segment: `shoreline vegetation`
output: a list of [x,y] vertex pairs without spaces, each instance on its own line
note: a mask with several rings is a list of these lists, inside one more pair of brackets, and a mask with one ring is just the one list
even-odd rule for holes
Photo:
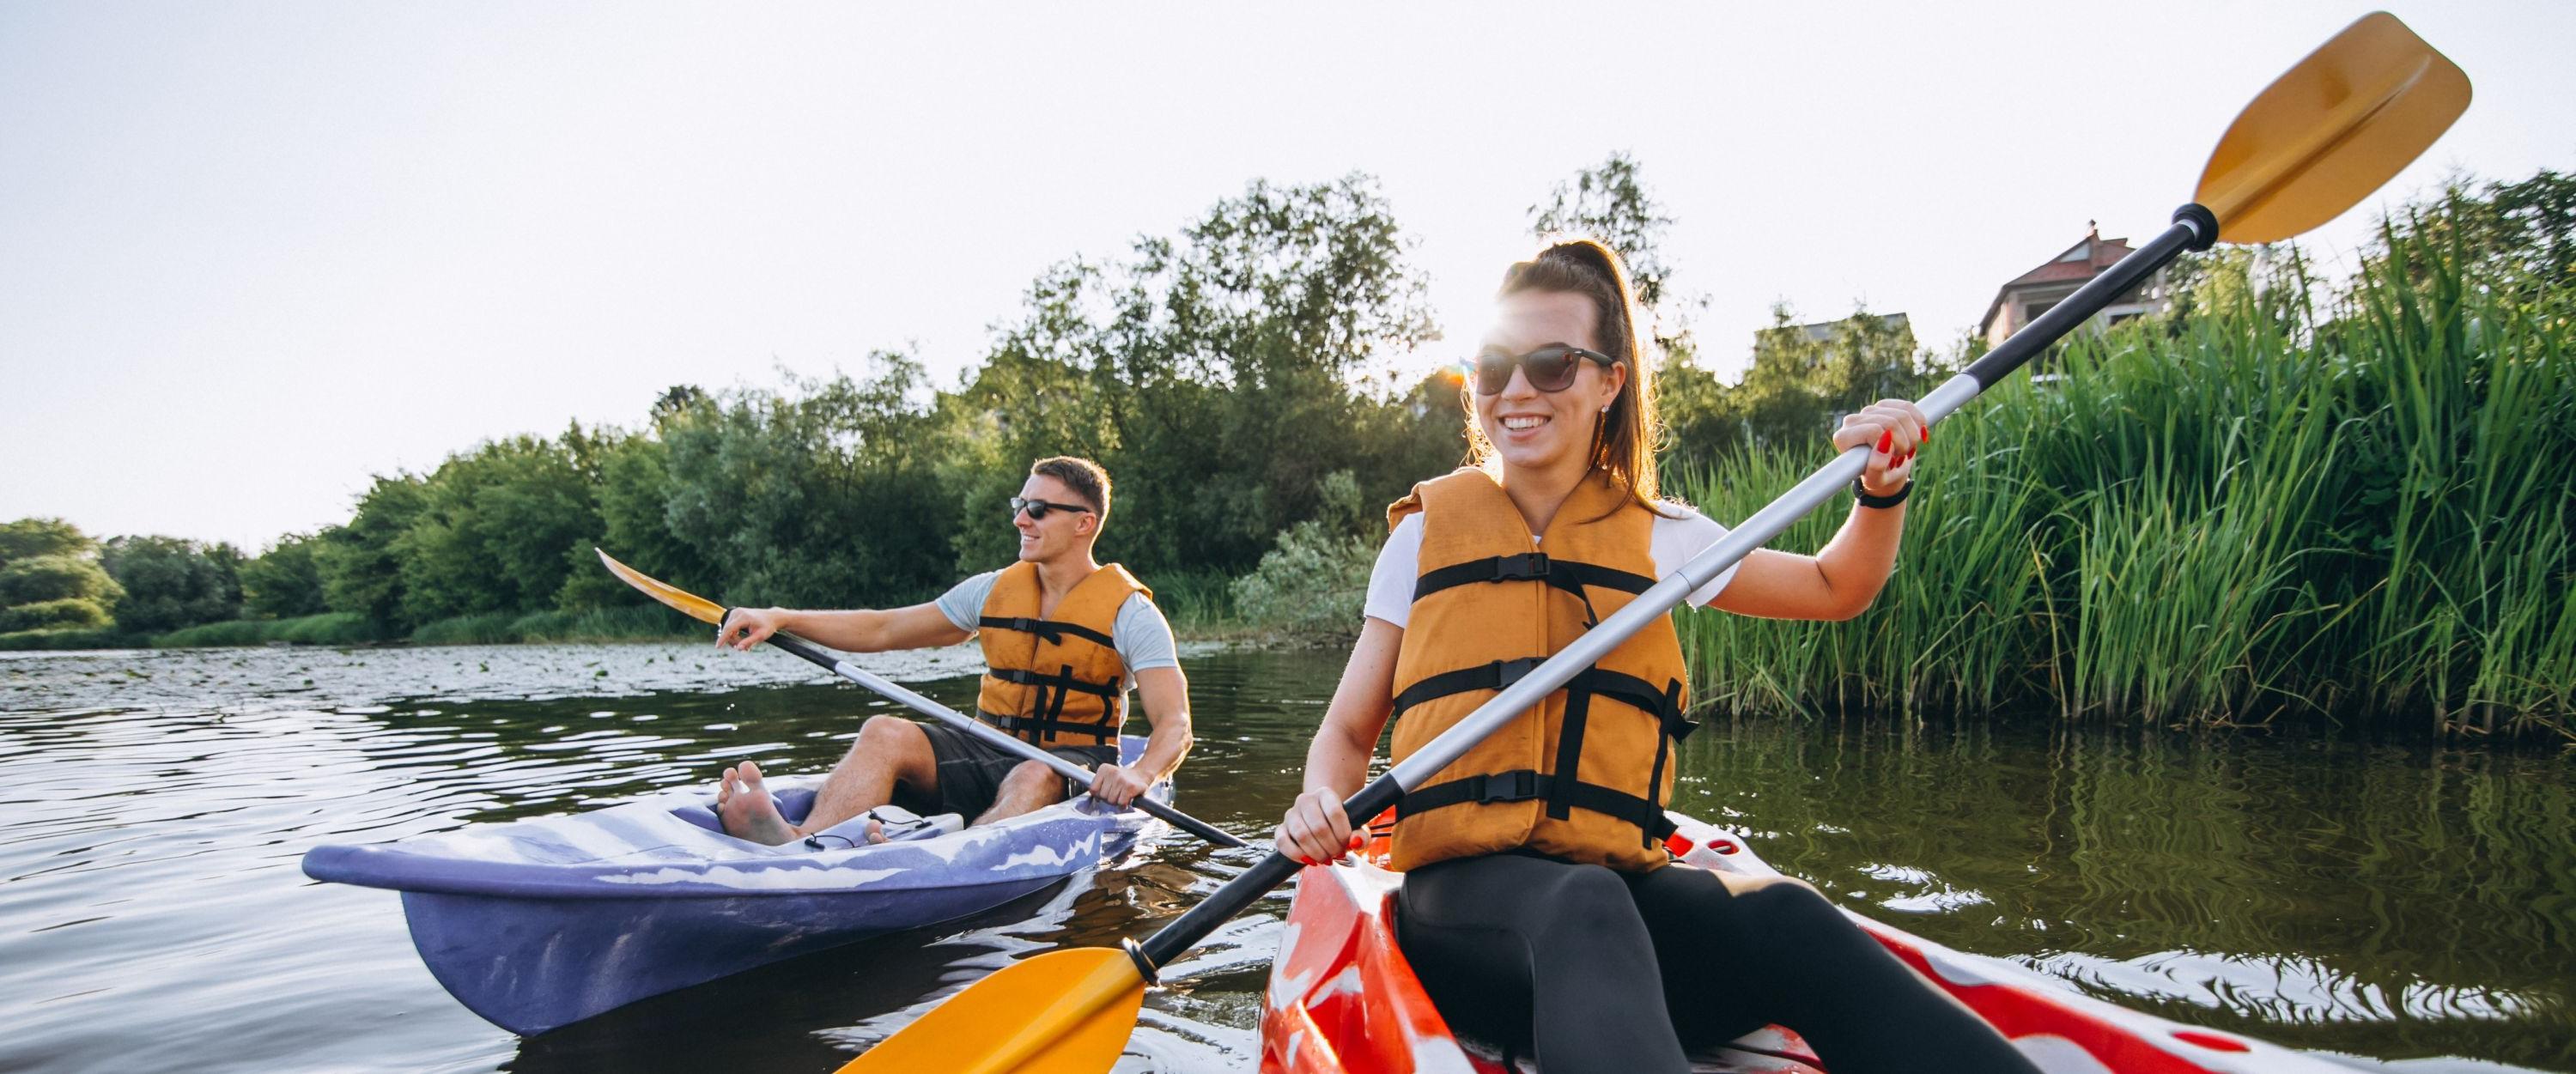
[[[438,644],[691,638],[703,633],[596,570],[593,544],[721,601],[829,606],[912,604],[1011,555],[1000,507],[1031,457],[1072,452],[1103,461],[1118,492],[1100,556],[1134,565],[1185,638],[1283,645],[1341,645],[1354,631],[1387,500],[1455,463],[1462,447],[1456,368],[1398,377],[1383,362],[1437,340],[1404,236],[1369,178],[1305,186],[1256,183],[1172,236],[1143,236],[1121,257],[1061,261],[1038,276],[978,367],[941,389],[905,354],[878,354],[868,375],[714,392],[674,385],[637,428],[593,427],[479,444],[428,473],[379,476],[345,524],[282,539],[258,555],[161,536],[92,540],[58,519],[0,524],[0,649],[286,644]],[[2353,279],[2320,280],[2292,247],[2196,255],[2170,271],[2167,312],[2076,338],[1937,430],[1897,574],[1875,608],[1850,623],[1808,625],[1692,613],[1680,621],[1698,697],[1720,716],[2019,712],[2208,728],[2319,718],[2413,733],[2544,741],[2576,740],[2576,355],[2576,178],[2545,171],[2521,182],[2455,186],[2390,218]],[[1869,399],[1919,395],[1982,350],[1973,338],[1938,354],[1865,309],[1818,338],[1781,309],[1740,382],[1713,376],[1658,248],[1665,226],[1630,159],[1615,155],[1531,208],[1534,232],[1601,235],[1628,256],[1661,353],[1667,491],[1722,521],[1743,517],[1822,462],[1831,418]],[[1782,547],[1814,549],[1842,519],[1826,510],[1792,528]]]

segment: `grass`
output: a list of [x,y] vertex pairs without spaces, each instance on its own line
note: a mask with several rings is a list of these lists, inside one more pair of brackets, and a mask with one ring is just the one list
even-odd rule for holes
[[[1696,613],[1681,622],[1700,697],[1744,713],[2025,709],[2206,725],[2257,723],[2294,712],[2469,735],[2566,736],[2576,705],[2576,526],[2576,372],[2565,293],[2520,305],[2464,273],[2457,250],[2392,239],[2393,256],[2320,315],[2308,305],[2304,278],[2179,324],[2141,324],[2067,346],[2062,379],[2040,389],[2017,377],[1940,426],[1919,480],[1899,570],[1874,608],[1849,624],[1787,623]],[[1824,460],[1818,452],[1755,451],[1677,474],[1673,489],[1720,519],[1743,517]],[[1841,523],[1838,509],[1800,522],[1776,546],[1813,552]]]
[[0,651],[115,649],[145,647],[149,641],[144,637],[120,632],[112,628],[99,629],[77,629],[31,630],[0,633]]
[[150,644],[157,648],[265,645],[275,643],[336,646],[356,645],[385,640],[387,632],[356,613],[323,613],[309,616],[272,620],[234,620],[189,627],[155,637]]
[[495,613],[448,618],[422,625],[410,635],[410,642],[423,645],[646,640],[701,636],[710,629],[658,605],[638,605],[570,612]]

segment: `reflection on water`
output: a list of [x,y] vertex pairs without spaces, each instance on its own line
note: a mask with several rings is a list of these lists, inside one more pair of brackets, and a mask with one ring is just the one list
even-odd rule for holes
[[[1176,915],[1251,860],[1171,835],[1121,865],[936,930],[889,936],[667,996],[526,1042],[482,1023],[443,994],[412,953],[392,894],[305,882],[295,860],[314,843],[386,840],[478,822],[579,809],[711,775],[737,758],[800,772],[830,764],[867,712],[893,708],[776,654],[726,656],[683,646],[275,650],[0,657],[0,1070],[171,1067],[206,1070],[825,1071],[983,974],[1033,952],[1139,935]],[[2399,1060],[2450,1055],[2576,1072],[2576,764],[2564,757],[2464,752],[2308,738],[2192,737],[2141,730],[1735,724],[1715,720],[1686,745],[1680,808],[1745,829],[1768,858],[1850,904],[1950,946],[2014,959],[2103,997],[2178,1019],[2336,1053]],[[1340,666],[1333,654],[1218,654],[1190,665],[1201,742],[1181,782],[1182,807],[1247,836],[1263,834],[1297,788],[1305,743]],[[1122,1071],[1250,1069],[1259,995],[1282,901],[1274,897],[1174,968],[1151,1000]],[[906,678],[957,673],[973,658],[957,650],[883,667]],[[924,691],[953,705],[969,700],[971,681],[949,677]]]

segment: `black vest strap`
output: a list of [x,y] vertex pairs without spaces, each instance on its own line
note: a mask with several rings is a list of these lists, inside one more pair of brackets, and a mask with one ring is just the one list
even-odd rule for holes
[[[1612,698],[1656,717],[1666,735],[1677,740],[1687,737],[1698,726],[1681,710],[1682,683],[1673,679],[1661,690],[1636,677],[1595,667],[1576,674],[1565,686],[1570,704],[1574,694],[1588,694]],[[1410,707],[1443,697],[1475,690],[1501,690],[1517,682],[1543,661],[1537,657],[1498,662],[1428,676],[1402,691],[1394,698],[1392,715],[1399,716]]]
[[1543,798],[1619,819],[1643,829],[1649,842],[1659,842],[1676,831],[1676,826],[1656,803],[1606,787],[1525,769],[1488,775],[1482,774],[1434,785],[1404,795],[1396,805],[1399,819],[1428,810],[1463,804],[1496,804]]
[[1116,738],[1119,733],[1118,729],[1091,723],[1076,723],[1046,718],[1006,716],[979,709],[978,714],[984,721],[1016,736],[1022,737],[1034,743],[1049,735],[1063,736],[1072,735],[1086,736],[1105,742]]
[[980,628],[1000,629],[1032,634],[1051,644],[1062,644],[1065,636],[1077,637],[1107,648],[1115,648],[1114,639],[1109,635],[1079,624],[1034,618],[982,616],[977,620]]
[[1643,593],[1655,584],[1655,579],[1633,573],[1572,560],[1552,559],[1541,551],[1470,560],[1426,572],[1418,577],[1413,599],[1417,602],[1436,592],[1462,585],[1511,581],[1536,580],[1582,597],[1585,586],[1615,589],[1635,594]]
[[[1094,683],[1075,676],[1071,665],[1065,663],[1055,675],[1020,669],[988,669],[988,674],[1001,681],[1037,687],[1028,716],[1003,716],[978,710],[989,720],[1037,745],[1048,734],[1085,734],[1104,740],[1114,739],[1118,731],[1122,692],[1121,678],[1113,677],[1105,683]],[[1059,719],[1070,694],[1077,691],[1102,697],[1106,716],[1103,723],[1076,723]]]
[[[1114,701],[1121,695],[1121,679],[1114,677],[1104,683],[1094,683],[1071,674],[1070,666],[1066,665],[1059,673],[1052,674],[1035,672],[1022,669],[991,669],[988,673],[1004,682],[1088,693]],[[1056,708],[1060,711],[1062,703],[1058,702]]]

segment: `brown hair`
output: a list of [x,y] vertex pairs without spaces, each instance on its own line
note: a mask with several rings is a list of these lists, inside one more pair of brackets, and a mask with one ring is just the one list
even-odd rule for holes
[[[1600,351],[1628,367],[1626,383],[1596,425],[1589,451],[1592,468],[1606,471],[1624,494],[1639,505],[1662,515],[1653,443],[1659,429],[1651,371],[1644,358],[1636,329],[1635,303],[1629,278],[1617,253],[1593,239],[1573,239],[1551,245],[1529,260],[1513,264],[1506,272],[1497,297],[1528,291],[1567,292],[1590,298],[1596,313],[1595,333]],[[1470,465],[1486,466],[1496,452],[1475,419],[1472,386],[1461,390],[1466,407]]]
[[1050,477],[1064,484],[1094,511],[1104,526],[1110,509],[1111,481],[1105,469],[1090,460],[1071,456],[1056,456],[1037,460],[1030,468],[1030,475]]

